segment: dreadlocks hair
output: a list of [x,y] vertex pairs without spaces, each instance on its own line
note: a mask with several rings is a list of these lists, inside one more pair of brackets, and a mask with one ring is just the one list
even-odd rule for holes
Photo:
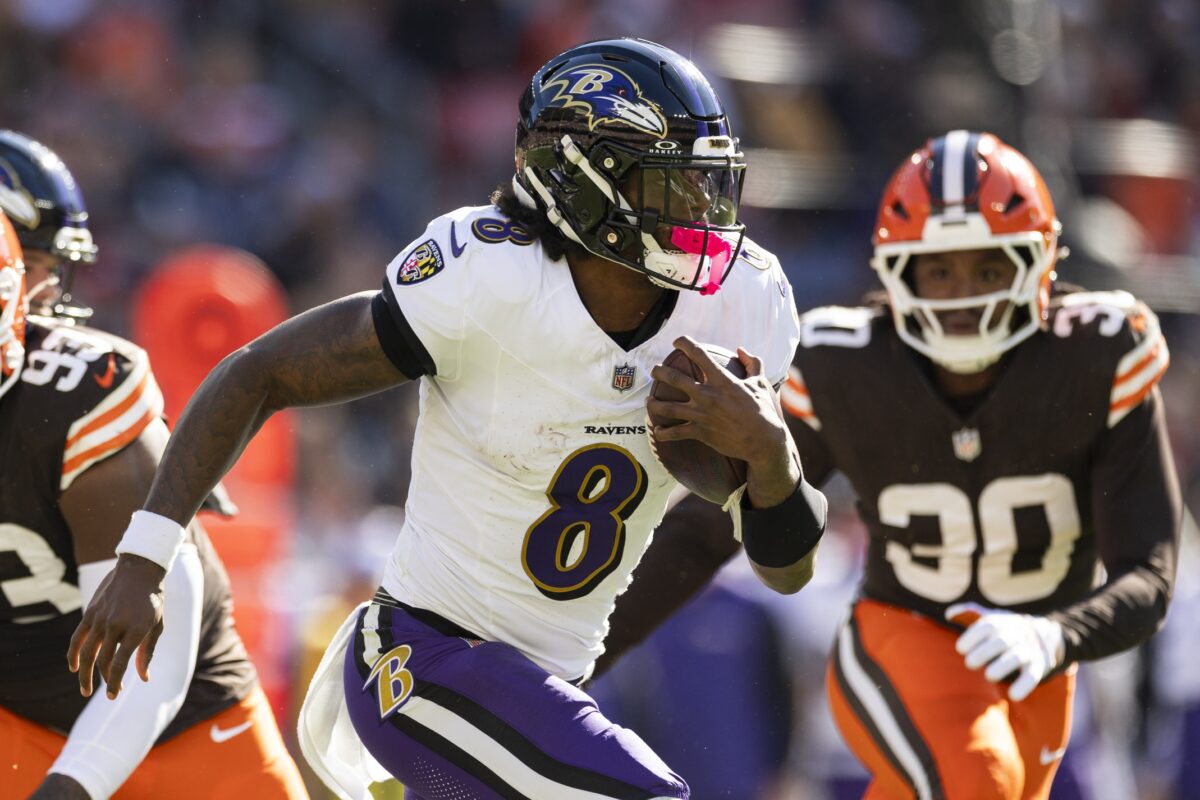
[[580,244],[571,241],[552,224],[541,210],[523,205],[517,197],[510,181],[501,183],[490,195],[490,202],[494,205],[508,218],[522,227],[533,237],[541,243],[543,250],[550,259],[558,260],[566,256],[582,258],[589,254]]

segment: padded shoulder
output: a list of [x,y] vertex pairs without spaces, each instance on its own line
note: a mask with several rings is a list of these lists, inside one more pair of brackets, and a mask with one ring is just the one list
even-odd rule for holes
[[122,338],[94,329],[36,317],[31,324],[25,366],[21,374],[24,402],[34,404],[40,411],[41,425],[31,427],[28,433],[45,442],[62,443],[62,468],[59,491],[65,490],[79,474],[95,463],[114,454],[135,439],[155,419],[163,415],[163,400],[144,350]]
[[1080,349],[1079,356],[1069,355],[1081,362],[1102,358],[1112,371],[1107,424],[1110,429],[1148,397],[1169,366],[1170,354],[1156,315],[1146,304],[1124,291],[1080,292],[1055,297],[1049,309],[1048,326],[1050,334],[1071,350]]
[[882,310],[865,307],[823,306],[813,309],[800,315],[800,348],[805,349],[831,347],[860,349],[871,343],[875,323],[883,317]]

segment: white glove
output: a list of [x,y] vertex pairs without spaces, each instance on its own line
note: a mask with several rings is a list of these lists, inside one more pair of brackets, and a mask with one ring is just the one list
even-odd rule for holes
[[1063,631],[1060,624],[1048,618],[986,608],[974,603],[960,603],[947,608],[945,618],[949,621],[969,626],[956,641],[956,651],[965,657],[965,666],[973,671],[987,664],[985,676],[989,682],[998,683],[1015,672],[1017,676],[1008,689],[1008,697],[1013,701],[1023,701],[1052,670],[1062,662],[1064,655]]

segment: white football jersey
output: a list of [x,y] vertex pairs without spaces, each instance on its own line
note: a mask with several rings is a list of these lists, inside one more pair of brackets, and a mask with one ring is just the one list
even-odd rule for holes
[[484,638],[510,643],[551,673],[572,681],[582,676],[602,650],[608,616],[666,510],[668,497],[677,484],[651,453],[645,412],[651,369],[671,352],[680,335],[733,350],[739,345],[761,358],[768,377],[775,385],[784,380],[798,340],[798,324],[790,286],[774,256],[748,242],[721,290],[711,297],[684,290],[670,316],[655,336],[626,352],[596,325],[578,296],[565,261],[551,261],[536,241],[492,206],[460,209],[434,220],[422,236],[388,266],[385,293],[432,358],[437,374],[421,378],[420,405],[405,523],[386,569],[382,586],[399,601],[434,612]]

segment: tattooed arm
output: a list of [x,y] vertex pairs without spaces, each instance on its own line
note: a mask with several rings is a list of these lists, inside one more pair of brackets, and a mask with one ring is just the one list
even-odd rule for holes
[[[275,411],[290,407],[340,403],[394,387],[407,380],[382,347],[372,308],[373,293],[362,293],[331,302],[290,319],[224,359],[197,389],[179,420],[159,465],[143,508],[186,526],[218,481],[230,469],[254,434]],[[93,663],[99,667],[110,697],[115,697],[132,653],[141,647],[137,668],[143,679],[148,679],[148,665],[162,627],[162,566],[136,555],[121,554],[113,571],[104,579],[71,640],[68,661],[86,696],[92,692]]]
[[290,407],[327,405],[349,401],[399,385],[407,380],[386,357],[375,330],[371,308],[372,292],[340,299],[296,316],[225,358],[197,389],[178,422],[156,474],[144,508],[186,525],[220,478],[232,467],[251,438],[274,412]]

